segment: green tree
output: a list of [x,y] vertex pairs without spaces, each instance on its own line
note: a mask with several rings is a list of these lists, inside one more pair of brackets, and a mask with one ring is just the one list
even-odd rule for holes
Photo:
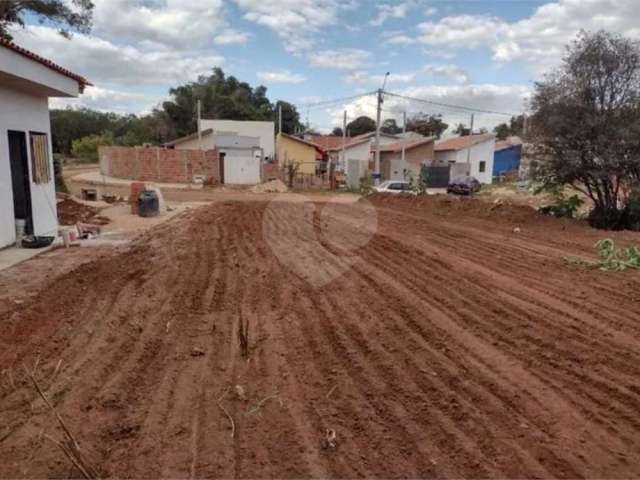
[[301,123],[299,114],[295,106],[285,101],[278,101],[273,109],[277,113],[281,107],[282,111],[282,127],[283,133],[294,134],[304,131],[304,127]]
[[92,135],[81,138],[72,142],[72,147],[71,152],[74,158],[76,158],[84,162],[93,163],[98,161],[98,147],[104,145],[111,145],[115,142],[111,132],[105,132],[99,135]]
[[599,228],[620,229],[632,223],[631,215],[633,192],[640,182],[640,43],[603,31],[592,34],[582,32],[569,48],[561,66],[536,85],[532,101],[531,138],[539,164],[538,169],[540,179],[546,187],[568,185],[590,197],[594,206],[589,217],[591,225]]
[[505,123],[502,123],[496,126],[493,131],[499,139],[503,140],[510,136],[523,136],[524,119],[524,115],[520,115],[511,117],[509,124]]
[[347,124],[347,130],[352,137],[367,133],[372,132],[376,130],[376,122],[372,119],[366,116],[360,116]]
[[447,130],[448,124],[444,123],[440,115],[432,115],[420,113],[408,119],[407,120],[407,125],[406,130],[408,131],[415,132],[427,137],[434,136],[438,138]]
[[343,132],[342,128],[338,127],[336,127],[332,130],[331,135],[336,136],[343,136]]
[[92,25],[92,14],[94,6],[91,0],[0,0],[0,38],[8,40],[12,39],[10,32],[11,27],[16,26],[25,27],[25,18],[34,17],[41,23],[47,22],[57,27],[62,35],[68,38],[71,30],[83,33],[89,33]]
[[381,132],[393,135],[398,134],[402,132],[402,128],[398,126],[396,120],[394,119],[388,119],[383,122],[383,123],[380,128]]
[[463,123],[459,123],[453,131],[453,133],[457,134],[461,136],[467,136],[471,134],[470,128],[466,127]]

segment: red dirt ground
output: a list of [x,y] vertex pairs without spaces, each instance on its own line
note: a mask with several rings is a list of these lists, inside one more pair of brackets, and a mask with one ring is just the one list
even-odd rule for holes
[[[369,243],[357,251],[352,269],[317,289],[283,265],[263,237],[263,224],[301,235],[290,256],[303,252],[309,232],[295,222],[297,204],[287,204],[271,216],[265,202],[227,202],[199,208],[145,233],[125,251],[119,249],[57,276],[49,276],[35,296],[0,310],[0,477],[64,477],[80,475],[42,433],[61,439],[61,431],[21,371],[37,364],[36,377],[94,465],[106,476],[121,478],[479,477],[490,478],[619,478],[640,476],[640,274],[591,271],[564,264],[562,255],[593,255],[593,243],[604,235],[575,222],[540,217],[531,210],[504,206],[493,209],[474,200],[374,198],[379,228]],[[333,206],[335,238],[349,239],[359,232],[362,214],[357,205]],[[322,248],[306,254],[309,271],[334,268],[341,250],[321,236]],[[236,335],[240,317],[249,321],[249,357],[242,358]],[[627,233],[613,235],[620,246],[640,242],[639,235]],[[322,448],[326,429],[336,430],[337,448]],[[235,434],[232,439],[229,420],[221,407],[234,419]],[[312,232],[325,228],[318,214]]]

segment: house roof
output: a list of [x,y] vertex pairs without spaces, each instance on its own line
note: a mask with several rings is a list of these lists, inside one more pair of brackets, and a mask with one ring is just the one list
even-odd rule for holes
[[495,145],[495,151],[500,151],[516,147],[520,147],[523,145],[520,143],[513,143],[507,140],[503,141],[497,141]]
[[[342,149],[343,145],[343,136],[331,136],[313,135],[311,141],[326,151],[337,151]],[[360,144],[367,142],[369,138],[346,137],[345,146],[347,149]]]
[[[198,138],[198,132],[195,132],[195,133],[182,137],[179,138],[169,142],[167,142],[163,145],[167,146],[171,146],[182,143],[186,141]],[[214,130],[210,128],[202,131],[200,136],[205,136],[211,134]]]
[[480,134],[468,136],[464,136],[447,139],[435,143],[435,151],[455,151],[464,149],[495,138],[494,134],[486,133],[488,134]]
[[321,151],[323,151],[322,147],[315,143],[295,136],[283,133],[280,133],[281,136],[307,145],[315,148]]
[[[367,139],[375,136],[376,132],[374,130],[373,132],[369,132],[352,137],[350,138],[355,139]],[[380,132],[380,136],[385,136],[385,137],[398,139],[399,138],[398,136],[382,132]]]
[[94,86],[90,82],[83,77],[68,70],[43,57],[40,56],[22,47],[21,47],[10,41],[0,38],[0,46],[4,47],[17,53],[23,56],[63,75],[77,81],[79,85],[79,89],[81,93],[84,91],[85,86]]
[[[402,140],[400,141],[388,144],[380,144],[380,152],[396,153],[401,152],[404,146],[405,151],[433,142],[434,142],[436,137],[416,138]],[[372,151],[375,150],[375,146],[372,146]]]

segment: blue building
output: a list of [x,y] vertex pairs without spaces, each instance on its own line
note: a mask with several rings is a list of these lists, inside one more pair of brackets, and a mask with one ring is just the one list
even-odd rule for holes
[[495,144],[493,171],[492,173],[494,177],[500,176],[512,171],[519,169],[521,160],[522,148],[522,144],[515,144],[508,141],[500,141]]

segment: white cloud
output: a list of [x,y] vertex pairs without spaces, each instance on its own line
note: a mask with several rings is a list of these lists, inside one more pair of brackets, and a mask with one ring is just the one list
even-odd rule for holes
[[[372,75],[365,71],[355,71],[345,76],[345,81],[348,83],[360,85],[375,85],[380,86],[385,80],[385,75]],[[416,78],[416,72],[406,72],[408,73],[390,74],[387,79],[387,84],[410,83]]]
[[96,85],[105,83],[127,85],[163,85],[192,80],[218,66],[224,64],[224,58],[218,55],[194,50],[188,54],[179,51],[163,49],[153,50],[145,50],[132,46],[120,46],[100,38],[75,33],[71,41],[59,35],[55,29],[42,26],[30,26],[25,29],[17,30],[14,35],[17,43],[45,57],[86,78]]
[[394,5],[386,4],[377,5],[377,9],[378,11],[376,16],[373,20],[369,21],[372,26],[380,26],[387,20],[391,18],[404,18],[406,15],[409,8],[409,4],[405,2]]
[[428,75],[444,77],[457,83],[464,84],[469,83],[470,77],[467,71],[456,65],[447,64],[445,65],[427,65],[421,70]]
[[108,112],[114,112],[123,114],[133,112],[142,113],[151,111],[154,106],[158,105],[161,101],[162,97],[152,95],[119,91],[92,86],[88,86],[79,98],[51,98],[49,104],[51,108],[88,108]]
[[95,6],[93,16],[94,25],[93,34],[107,39],[131,42],[149,42],[182,49],[205,46],[212,40],[216,32],[225,27],[223,0],[165,0],[159,1],[151,0],[94,0]]
[[419,40],[423,43],[433,46],[443,46],[451,48],[459,47],[465,47],[470,48],[496,40],[499,34],[505,27],[504,22],[497,18],[485,16],[460,15],[446,17],[437,22],[425,22],[418,25],[420,33]]
[[306,77],[300,74],[293,73],[287,70],[278,70],[280,71],[260,72],[256,74],[257,78],[263,81],[271,83],[294,83],[292,84],[300,83],[306,81]]
[[[523,111],[526,103],[531,93],[530,87],[523,85],[474,84],[470,85],[410,87],[399,92],[403,95],[438,103],[516,114]],[[386,95],[382,113],[383,119],[394,118],[400,123],[404,111],[410,116],[418,112],[422,112],[430,114],[442,114],[445,122],[452,126],[462,122],[469,126],[471,112],[463,111],[434,104],[424,103]],[[376,102],[374,96],[368,96],[328,110],[332,125],[337,126],[342,125],[342,111],[347,110],[349,120],[364,114],[375,119],[376,109]],[[486,128],[490,130],[496,125],[508,120],[508,116],[484,113],[475,113],[474,118],[474,129]]]
[[426,22],[419,25],[420,34],[419,39],[422,43],[435,47],[462,48],[485,46],[491,49],[495,61],[505,63],[520,59],[527,61],[538,70],[550,67],[559,62],[565,46],[572,41],[580,30],[595,31],[603,29],[633,38],[640,38],[640,6],[638,0],[558,0],[538,7],[531,16],[514,22],[509,22],[495,17],[472,15],[463,15],[446,17],[437,22]]
[[384,31],[381,36],[386,44],[395,45],[408,45],[416,43],[415,39],[409,36],[403,31]]
[[425,16],[434,16],[438,11],[438,9],[434,7],[429,7],[425,12]]
[[371,53],[365,50],[349,48],[334,49],[311,52],[308,57],[311,65],[319,67],[331,68],[341,70],[356,70],[365,67],[369,62],[371,57]]
[[213,42],[214,44],[223,46],[228,45],[235,45],[244,44],[248,41],[250,36],[248,33],[244,32],[237,31],[228,27],[215,37]]
[[[269,1],[259,0],[233,0],[244,13],[244,18],[259,25],[269,28],[279,35],[286,50],[291,53],[298,53],[310,50],[314,44],[312,36],[324,28],[338,23],[338,13],[341,7],[339,0],[273,0]],[[346,4],[344,8],[349,8],[351,4]]]

